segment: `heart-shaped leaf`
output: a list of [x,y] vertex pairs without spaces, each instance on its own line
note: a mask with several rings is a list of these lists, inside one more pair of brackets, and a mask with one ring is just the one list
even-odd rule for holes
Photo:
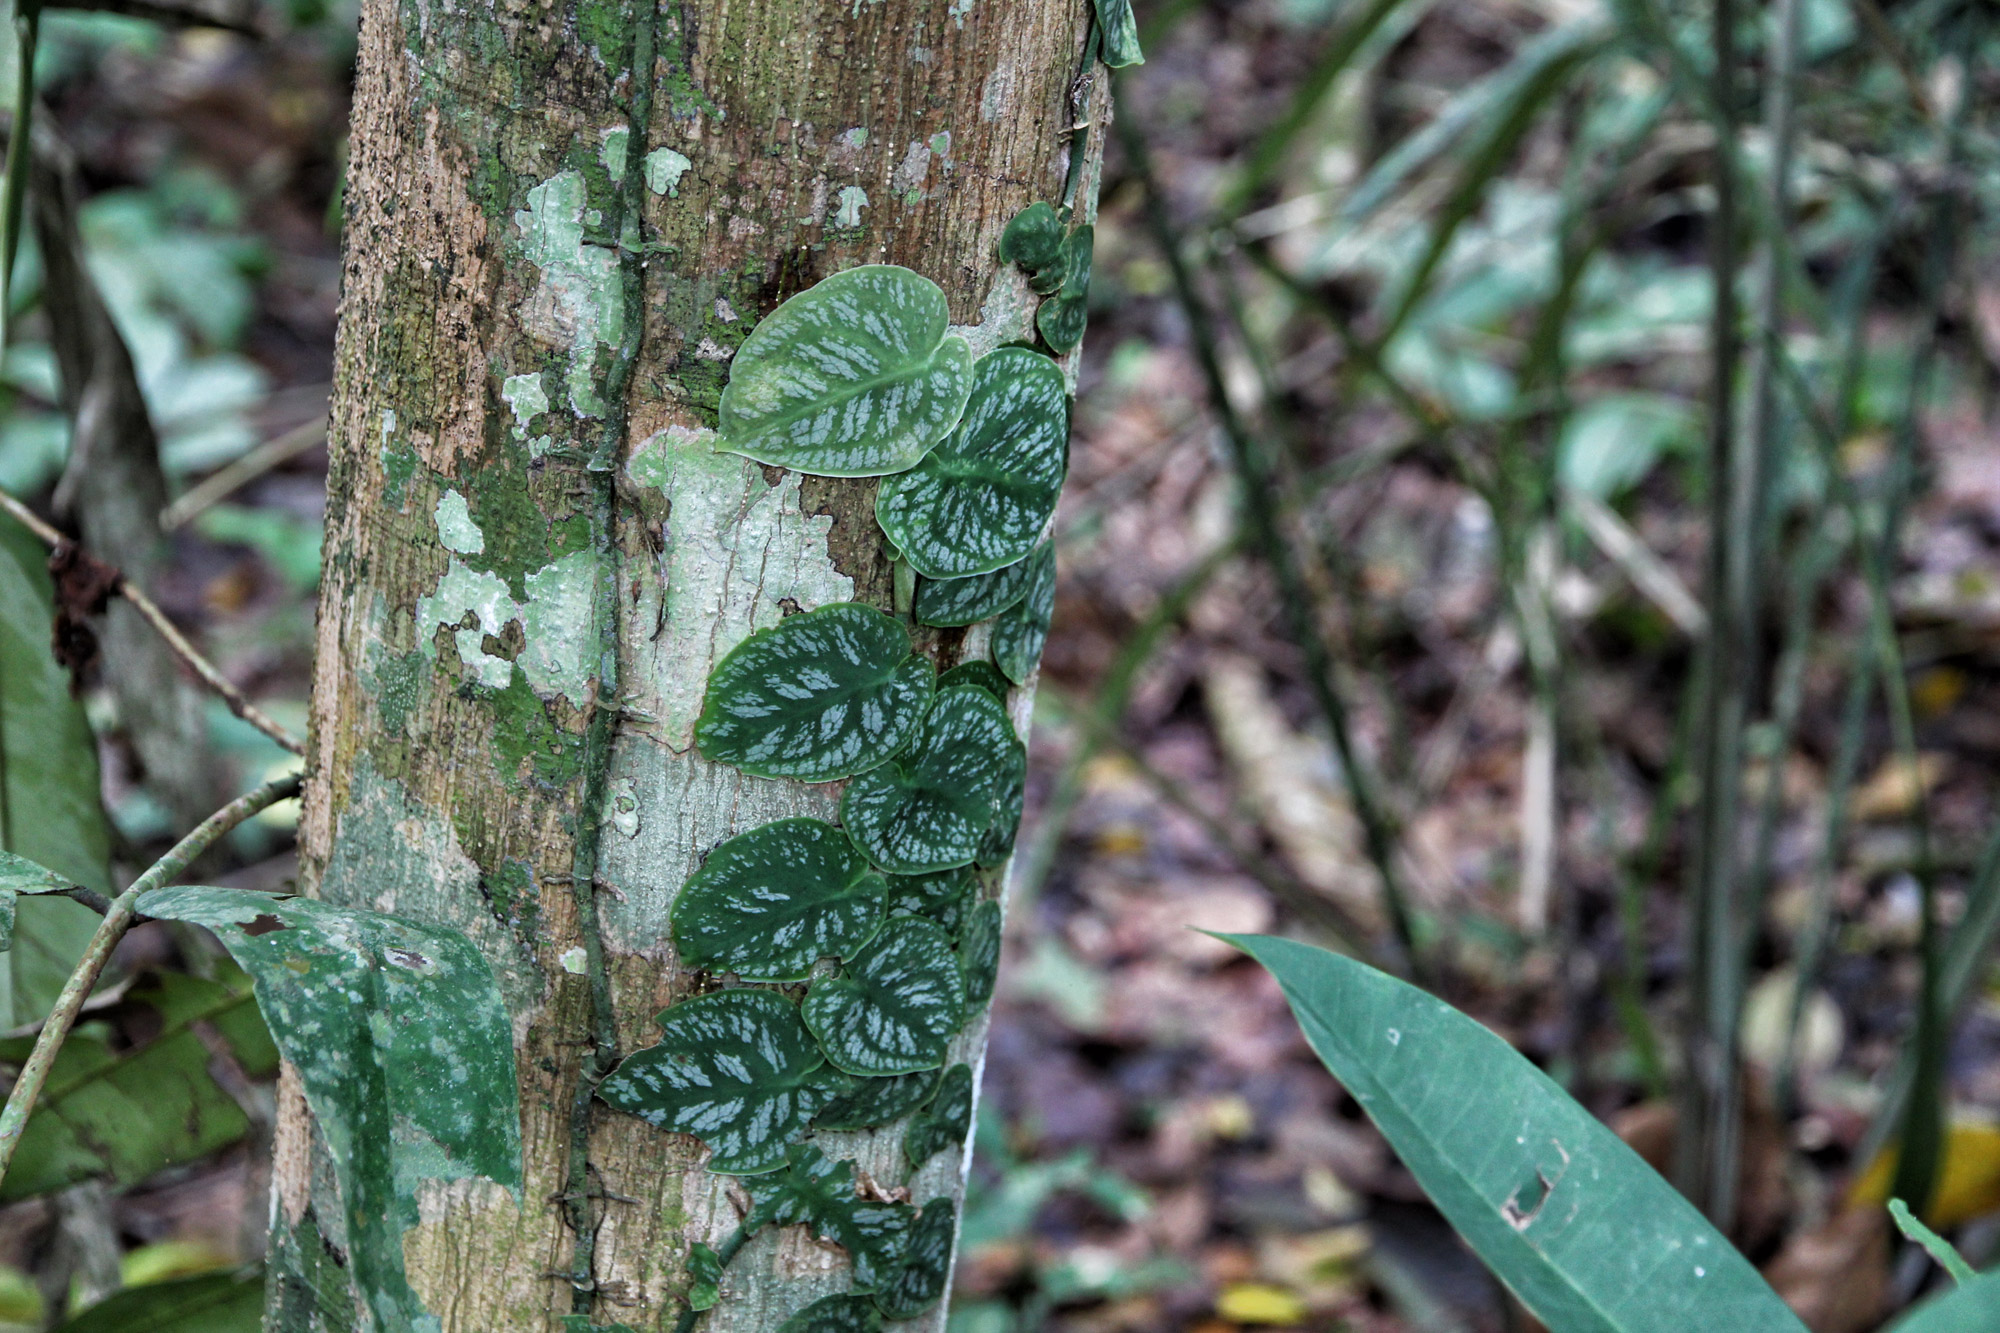
[[719,844],[676,896],[670,915],[674,941],[682,963],[714,972],[732,972],[746,981],[802,980],[821,957],[847,957],[874,935],[882,920],[887,884],[840,829],[814,818],[791,818],[762,825]]
[[695,734],[704,756],[760,776],[823,782],[867,771],[901,750],[917,729],[933,690],[934,670],[926,659],[912,655],[908,632],[895,618],[859,603],[836,603],[787,619],[738,643],[711,672]]
[[883,1318],[873,1299],[864,1295],[843,1293],[816,1300],[778,1326],[778,1333],[879,1333],[883,1326]]
[[855,1194],[852,1161],[831,1161],[810,1144],[793,1146],[782,1169],[750,1183],[753,1205],[742,1226],[750,1232],[767,1225],[804,1225],[821,1238],[839,1244],[848,1251],[853,1268],[853,1285],[856,1291],[869,1291],[895,1270],[914,1212],[907,1204],[865,1202]]
[[694,1135],[711,1148],[711,1171],[745,1175],[771,1171],[785,1163],[789,1143],[804,1131],[814,1114],[842,1091],[846,1081],[829,1066],[791,1003],[769,990],[735,989],[686,1000],[660,1013],[660,1042],[626,1057],[599,1086],[598,1096],[614,1108],[629,1112],[662,1129]]
[[1064,236],[1061,220],[1052,205],[1045,201],[1037,201],[1015,215],[1003,230],[998,249],[1001,260],[1031,270],[1045,268],[1061,259]]
[[903,267],[871,264],[837,273],[785,302],[756,326],[734,357],[718,411],[722,448],[758,461],[818,475],[849,477],[886,475],[910,468],[949,432],[963,410],[971,378],[971,352],[964,339],[947,333],[950,312],[938,285]]
[[969,1066],[962,1063],[953,1066],[943,1075],[937,1092],[925,1111],[912,1122],[904,1138],[904,1153],[913,1167],[921,1167],[937,1152],[963,1146],[970,1128],[973,1105],[973,1080]]
[[999,570],[1028,556],[1040,539],[1054,509],[1066,470],[1068,449],[1068,401],[1061,368],[1048,358],[1023,347],[1003,347],[982,358],[974,368],[972,393],[959,428],[911,470],[883,480],[877,493],[876,511],[879,524],[916,572],[933,579],[955,579]]
[[993,817],[983,838],[976,860],[979,866],[995,866],[1005,861],[1013,852],[1020,823],[1024,812],[1027,759],[1025,746],[1017,742],[1009,766],[1007,776],[996,799]]
[[953,1247],[956,1236],[956,1208],[952,1199],[940,1197],[926,1203],[909,1229],[899,1264],[891,1275],[878,1285],[873,1298],[890,1322],[913,1318],[942,1298],[948,1285]]
[[1008,774],[1015,734],[1002,705],[986,690],[963,685],[938,694],[908,752],[851,782],[842,796],[841,817],[849,836],[875,864],[894,874],[918,874],[970,864],[975,859]]
[[852,1091],[827,1106],[815,1119],[815,1127],[832,1131],[874,1128],[900,1118],[932,1100],[940,1075],[935,1069],[906,1075],[857,1079]]
[[1011,684],[993,663],[985,660],[976,660],[961,663],[940,675],[937,687],[939,691],[963,685],[969,685],[985,689],[1004,704],[1012,688]]
[[1039,662],[1046,640],[1055,602],[1056,570],[1053,543],[1043,545],[1033,558],[1033,575],[1027,594],[995,623],[992,639],[993,659],[1004,674],[1016,683],[1025,683]]
[[968,866],[956,869],[917,876],[895,876],[890,879],[887,902],[890,916],[917,915],[933,920],[955,939],[978,893],[976,874]]
[[966,919],[959,951],[968,1007],[984,1005],[992,996],[996,982],[1002,942],[1002,911],[999,902],[989,900],[978,904]]
[[1020,601],[1027,593],[1031,579],[1031,557],[988,573],[950,579],[922,579],[918,581],[914,599],[914,614],[919,623],[939,627],[954,627],[972,624],[999,614]]
[[940,1066],[964,1018],[963,982],[949,936],[938,925],[922,917],[903,917],[887,922],[875,939],[836,976],[815,980],[801,1008],[804,1019],[830,1063],[852,1075],[875,1076],[911,1073]]

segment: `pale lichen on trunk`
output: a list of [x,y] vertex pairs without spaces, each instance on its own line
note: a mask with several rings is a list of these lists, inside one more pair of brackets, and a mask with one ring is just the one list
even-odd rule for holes
[[[571,868],[591,745],[601,560],[614,559],[619,678],[593,897],[621,1052],[651,1043],[656,1011],[689,992],[667,937],[667,909],[679,884],[717,842],[774,817],[833,814],[839,788],[753,778],[702,759],[691,732],[711,665],[752,630],[835,600],[893,606],[892,566],[872,517],[874,482],[803,477],[712,450],[715,409],[730,358],[754,323],[786,297],[857,262],[903,263],[939,283],[978,352],[1031,334],[1032,298],[993,252],[1005,221],[1031,201],[1064,197],[1087,23],[1087,0],[686,0],[640,14],[618,0],[503,0],[494,6],[366,0],[349,182],[344,303],[333,419],[334,464],[302,855],[307,885],[329,899],[408,915],[466,932],[490,958],[514,1017],[527,1153],[522,1197],[474,1181],[426,1186],[403,1252],[412,1287],[445,1331],[549,1330],[585,1290],[597,1322],[662,1329],[679,1313],[688,1245],[735,1229],[741,1186],[700,1170],[700,1145],[598,1106],[587,1125],[592,1243],[579,1250],[568,1225],[573,1089],[590,1055],[594,1005]],[[338,1209],[299,1097],[283,1099],[269,1328],[352,1328]],[[763,1234],[732,1263],[709,1330],[763,1330],[844,1281],[844,1256],[793,1227]],[[938,1154],[911,1179],[893,1130],[817,1136],[822,1149],[924,1199],[961,1190],[964,1154]],[[617,435],[615,532],[600,530],[604,475],[589,466],[608,429]],[[635,37],[651,22],[650,115],[633,124]],[[615,229],[633,172],[643,187],[642,251]],[[984,636],[921,630],[918,640],[948,667]],[[1096,187],[1095,135],[1076,198],[1087,215]],[[983,1020],[960,1037],[952,1059],[980,1060]]]

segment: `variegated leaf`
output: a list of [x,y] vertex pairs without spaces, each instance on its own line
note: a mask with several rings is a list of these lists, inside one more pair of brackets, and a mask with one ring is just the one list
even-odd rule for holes
[[964,1018],[963,981],[950,939],[938,925],[921,917],[903,917],[887,922],[876,938],[837,975],[815,980],[802,1006],[803,1018],[830,1062],[848,1074],[885,1077],[939,1067]]
[[948,1286],[953,1248],[956,1236],[956,1208],[952,1199],[940,1197],[926,1203],[909,1229],[897,1267],[887,1279],[879,1283],[873,1296],[885,1317],[893,1321],[912,1319],[941,1300]]
[[977,855],[1010,772],[1017,737],[1002,706],[988,691],[970,685],[939,692],[914,741],[903,755],[851,781],[843,795],[840,817],[851,839],[879,867],[894,874],[918,874],[970,864]]
[[815,1128],[838,1131],[878,1127],[902,1117],[931,1101],[940,1076],[935,1069],[905,1075],[857,1079],[852,1090],[827,1106],[815,1119]]
[[1038,665],[1046,640],[1054,607],[1056,584],[1056,565],[1052,542],[1039,549],[1033,559],[1033,575],[1027,594],[994,624],[992,642],[992,654],[1001,671],[1015,683],[1025,683]]
[[905,1136],[904,1147],[905,1155],[913,1167],[921,1167],[937,1152],[963,1146],[970,1130],[973,1105],[973,1078],[969,1066],[962,1063],[953,1066],[942,1075],[937,1092],[922,1114],[913,1121]]
[[811,1145],[793,1146],[781,1170],[755,1180],[750,1186],[753,1205],[743,1224],[750,1232],[768,1225],[800,1225],[847,1250],[852,1264],[854,1290],[869,1291],[894,1271],[915,1211],[906,1204],[865,1201],[856,1194],[851,1161],[831,1161]]
[[761,825],[719,845],[681,889],[671,909],[674,944],[683,964],[756,982],[802,980],[820,958],[849,956],[875,933],[881,923],[888,886],[841,830],[814,818],[792,818]]
[[914,598],[914,614],[919,623],[939,627],[955,627],[973,624],[997,615],[1019,602],[1028,591],[1032,566],[1030,557],[989,573],[950,579],[919,579]]

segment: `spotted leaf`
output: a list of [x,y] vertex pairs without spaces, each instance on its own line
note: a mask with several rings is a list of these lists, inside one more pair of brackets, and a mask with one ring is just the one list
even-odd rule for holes
[[677,895],[670,913],[674,942],[683,964],[755,981],[802,980],[821,957],[846,957],[868,940],[881,924],[888,886],[841,830],[814,818],[792,818],[765,824],[718,845]]
[[981,659],[962,663],[941,674],[938,680],[938,690],[942,690],[962,685],[972,685],[986,690],[1004,704],[1013,686],[993,663]]
[[787,619],[740,642],[711,672],[695,734],[703,755],[756,775],[821,783],[872,769],[902,748],[918,728],[934,687],[934,670],[926,659],[912,655],[908,632],[892,617],[860,603],[836,603]]
[[887,902],[890,916],[922,916],[933,920],[955,938],[978,893],[976,876],[969,866],[918,876],[895,876],[890,878]]
[[850,838],[879,867],[894,874],[915,874],[967,865],[974,860],[991,822],[996,801],[1009,775],[1015,732],[1001,704],[983,688],[961,686],[939,693],[906,753],[853,780],[842,795],[841,818]]
[[612,1107],[631,1113],[662,1129],[694,1135],[711,1148],[710,1170],[742,1175],[771,1171],[785,1164],[788,1143],[802,1133],[814,1115],[844,1089],[846,1080],[828,1066],[792,1004],[774,992],[737,988],[684,1001],[660,1013],[660,1041],[627,1057],[600,1085],[598,1095]]
[[938,1090],[922,1114],[913,1121],[905,1135],[904,1152],[912,1167],[921,1167],[937,1152],[963,1146],[970,1129],[973,1106],[973,1080],[969,1066],[962,1063],[953,1066],[942,1075]]
[[852,1130],[877,1127],[902,1117],[931,1101],[940,1076],[935,1069],[905,1075],[859,1079],[852,1090],[824,1109],[815,1119],[815,1127],[828,1130]]
[[938,1302],[947,1290],[956,1231],[956,1208],[952,1199],[940,1197],[926,1203],[909,1229],[900,1259],[893,1273],[877,1287],[873,1297],[885,1317],[892,1321],[911,1319]]
[[1002,912],[999,902],[986,901],[973,908],[965,925],[959,950],[967,1004],[974,1007],[985,1004],[992,996],[996,981],[1002,942]]
[[869,1296],[844,1293],[826,1297],[812,1303],[779,1325],[777,1333],[879,1333],[883,1326],[883,1315]]
[[1030,557],[989,573],[949,579],[921,579],[917,584],[913,608],[916,619],[923,624],[939,627],[953,627],[973,624],[999,614],[1017,603],[1027,594],[1033,566]]
[[999,619],[993,628],[992,651],[994,660],[1004,674],[1016,683],[1025,683],[1038,664],[1045,644],[1054,607],[1056,578],[1053,543],[1044,545],[1035,555],[1033,577],[1026,596]]
[[918,916],[890,920],[874,940],[837,975],[815,980],[801,1008],[804,1020],[832,1065],[860,1077],[912,1073],[940,1066],[964,1018],[963,983],[950,939],[938,925]]
[[981,359],[974,368],[972,392],[964,418],[952,435],[911,470],[883,480],[877,492],[877,520],[912,568],[929,579],[957,579],[998,570],[1027,558],[1040,540],[1054,509],[1066,470],[1068,449],[1068,399],[1061,369],[1047,357],[1023,347],[1004,347]]
[[734,357],[718,411],[724,449],[762,462],[818,475],[849,477],[886,475],[910,468],[950,431],[964,409],[971,376],[971,353],[964,339],[947,333],[949,317],[945,296],[936,284],[903,267],[871,264],[837,273],[785,302],[757,325]]
[[810,1144],[793,1146],[782,1169],[751,1183],[752,1208],[742,1225],[751,1232],[767,1225],[804,1225],[816,1235],[846,1248],[853,1266],[852,1282],[855,1291],[870,1291],[894,1270],[915,1211],[905,1204],[873,1202],[856,1196],[852,1161],[831,1161]]
[[976,862],[982,866],[995,866],[1005,861],[1013,852],[1020,823],[1024,813],[1027,760],[1025,747],[1017,742],[1012,754],[1006,777],[996,798],[992,819],[982,839]]

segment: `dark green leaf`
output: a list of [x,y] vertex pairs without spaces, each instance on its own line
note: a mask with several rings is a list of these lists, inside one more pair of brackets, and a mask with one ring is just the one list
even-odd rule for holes
[[1942,1293],[1922,1303],[1889,1327],[1889,1333],[1992,1333],[1996,1326],[1994,1313],[2000,1310],[2000,1270],[1991,1270],[1949,1292]]
[[971,353],[963,338],[946,333],[950,314],[938,285],[903,267],[871,264],[837,273],[785,302],[757,325],[734,357],[718,413],[725,449],[762,462],[826,476],[877,476],[909,469],[949,432],[963,410],[970,381]]
[[1027,759],[1025,746],[1017,742],[1012,754],[1007,776],[996,799],[993,818],[982,840],[976,863],[982,866],[996,866],[1013,853],[1020,823],[1024,812]]
[[723,1264],[715,1251],[705,1244],[697,1242],[692,1245],[688,1262],[689,1286],[687,1300],[691,1309],[698,1311],[706,1310],[714,1306],[720,1298],[719,1288]]
[[985,689],[962,685],[939,693],[907,753],[851,781],[843,795],[840,817],[851,839],[877,865],[895,874],[915,874],[967,865],[975,859],[1010,769],[1015,733],[1000,703]]
[[782,1170],[758,1178],[749,1184],[753,1206],[743,1225],[753,1231],[767,1225],[803,1225],[822,1238],[847,1249],[853,1268],[854,1290],[869,1291],[893,1271],[913,1216],[909,1205],[866,1202],[855,1194],[851,1161],[830,1161],[815,1147],[800,1144],[792,1149]]
[[143,894],[136,905],[144,915],[205,925],[252,978],[259,1007],[279,1048],[294,1068],[330,1151],[346,1212],[350,1269],[380,1328],[410,1327],[424,1312],[403,1274],[403,1233],[418,1224],[417,1190],[425,1181],[482,1177],[518,1192],[521,1182],[520,1119],[510,1020],[485,959],[463,935],[388,916],[307,899],[280,900],[244,890],[181,886]]
[[890,1321],[913,1318],[942,1298],[948,1285],[956,1225],[956,1208],[953,1199],[940,1197],[926,1203],[909,1231],[900,1262],[892,1275],[879,1285],[873,1298]]
[[943,1076],[938,1091],[925,1111],[913,1121],[906,1134],[904,1142],[905,1155],[913,1167],[922,1167],[936,1152],[963,1147],[970,1129],[973,1106],[973,1081],[970,1067],[963,1063],[952,1066]]
[[264,1282],[261,1274],[254,1272],[209,1274],[132,1287],[117,1292],[57,1327],[52,1333],[258,1333],[262,1325]]
[[1345,957],[1272,936],[1227,937],[1274,973],[1314,1050],[1362,1105],[1443,1214],[1528,1307],[1550,1328],[1611,1333],[1681,1333],[1694,1329],[1727,1329],[1735,1333],[1803,1333],[1803,1325],[1720,1233],[1620,1140],[1502,1039],[1432,996]]
[[928,1102],[934,1093],[940,1075],[935,1069],[905,1075],[857,1079],[854,1089],[827,1106],[815,1119],[815,1128],[835,1131],[874,1128],[900,1118]]
[[882,919],[887,885],[840,829],[816,819],[792,818],[762,825],[719,845],[677,894],[670,913],[674,942],[683,964],[756,981],[802,980],[821,957],[846,957],[874,934]]
[[1031,557],[988,573],[953,579],[921,579],[917,585],[914,601],[914,614],[919,623],[939,627],[965,626],[995,616],[1021,600],[1028,590],[1031,572]]
[[1037,201],[1013,217],[1005,228],[999,243],[1000,260],[1031,270],[1045,268],[1061,258],[1064,235],[1061,220],[1052,205],[1044,201]]
[[958,686],[969,685],[985,689],[1004,704],[1012,688],[1011,684],[995,665],[985,660],[974,660],[961,663],[941,674],[937,683],[940,691]]
[[894,876],[889,881],[889,911],[891,916],[910,915],[924,916],[938,923],[947,933],[955,938],[978,892],[977,877],[970,867],[917,876]]
[[1055,262],[1035,270],[1029,275],[1029,288],[1038,295],[1049,296],[1060,290],[1066,273],[1066,266],[1060,258]]
[[780,995],[763,990],[737,989],[701,996],[672,1006],[658,1016],[662,1031],[658,1044],[630,1054],[600,1085],[599,1096],[611,1106],[634,1114],[662,1129],[694,1135],[711,1149],[711,1170],[741,1175],[770,1171],[784,1164],[789,1143],[805,1130],[815,1113],[834,1099],[844,1082],[825,1062],[793,1005]]
[[740,642],[711,672],[695,736],[704,756],[757,775],[821,783],[871,769],[903,748],[919,724],[933,690],[933,668],[926,659],[912,655],[908,632],[897,620],[871,607],[856,603],[836,603],[787,619]]
[[1075,349],[1083,339],[1088,327],[1088,308],[1085,298],[1071,296],[1066,289],[1041,303],[1036,315],[1037,330],[1050,349],[1058,355],[1064,355]]
[[964,419],[949,437],[912,469],[881,481],[875,508],[880,525],[916,572],[933,579],[956,579],[998,570],[1028,557],[1043,535],[1066,473],[1068,446],[1068,401],[1062,371],[1052,360],[1026,348],[1003,347],[982,358],[974,367],[972,391]]
[[1026,683],[1039,662],[1047,636],[1054,608],[1056,581],[1056,567],[1053,543],[1044,545],[1035,555],[1032,581],[1027,595],[996,622],[993,632],[992,649],[994,660],[1004,674],[1016,683]]
[[1144,63],[1131,0],[1096,0],[1096,10],[1102,38],[1101,59],[1106,66],[1115,69]]
[[978,905],[968,917],[959,951],[968,1005],[976,1008],[991,999],[996,982],[1002,943],[1002,909],[998,902],[989,900]]
[[880,1333],[883,1324],[882,1315],[871,1298],[863,1295],[837,1294],[813,1302],[779,1326],[778,1333]]
[[18,896],[67,892],[73,885],[72,881],[24,858],[0,849],[0,951],[11,950]]
[[815,980],[801,1008],[804,1020],[831,1063],[848,1073],[863,1076],[899,1075],[939,1067],[964,1018],[963,984],[949,937],[935,923],[920,917],[902,917],[886,923],[874,941],[851,961],[839,975]]

